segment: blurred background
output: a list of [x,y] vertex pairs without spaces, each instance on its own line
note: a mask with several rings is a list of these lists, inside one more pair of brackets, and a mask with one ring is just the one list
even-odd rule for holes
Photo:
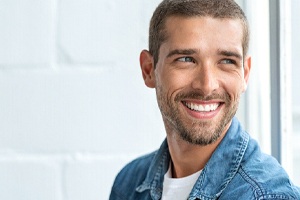
[[[119,170],[128,162],[134,158],[157,149],[164,138],[165,134],[159,110],[156,103],[155,91],[144,86],[139,66],[139,54],[142,49],[147,49],[148,25],[153,11],[161,0],[106,0],[0,0],[0,199],[15,200],[92,200],[107,199],[114,179]],[[295,183],[300,184],[300,149],[298,143],[300,139],[300,80],[297,76],[300,72],[300,41],[298,35],[300,35],[300,2],[296,0],[279,1],[275,0],[239,0],[238,2],[244,9],[249,19],[251,30],[251,43],[250,52],[253,64],[248,90],[242,98],[240,108],[237,115],[247,131],[260,143],[263,151],[276,157],[284,166]]]

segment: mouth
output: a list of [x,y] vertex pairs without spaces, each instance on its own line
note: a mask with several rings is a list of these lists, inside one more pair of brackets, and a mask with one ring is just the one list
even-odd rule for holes
[[204,119],[209,119],[215,117],[219,112],[221,108],[224,103],[222,102],[205,102],[187,101],[182,101],[182,103],[186,109],[187,113],[193,117],[193,118]]
[[190,102],[185,102],[184,100],[183,104],[188,108],[193,111],[204,112],[209,112],[217,110],[217,109],[220,105],[220,103],[203,104],[198,104]]

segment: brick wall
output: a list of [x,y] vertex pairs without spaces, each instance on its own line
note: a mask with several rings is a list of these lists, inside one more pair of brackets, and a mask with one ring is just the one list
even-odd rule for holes
[[147,89],[144,85],[139,68],[139,51],[147,46],[148,25],[152,12],[160,0],[105,0],[0,0],[0,151],[0,199],[13,200],[29,199],[34,200],[93,200],[107,199],[114,177],[123,165],[135,157],[156,149],[164,138],[164,129],[156,103],[154,90]]

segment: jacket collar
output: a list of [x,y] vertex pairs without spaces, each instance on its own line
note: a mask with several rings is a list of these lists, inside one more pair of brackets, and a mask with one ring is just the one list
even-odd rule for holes
[[[223,191],[227,186],[237,172],[247,147],[249,140],[249,135],[244,131],[236,118],[233,118],[231,125],[223,139],[202,171],[190,195],[190,199],[215,199],[220,196]],[[160,199],[161,197],[163,185],[163,178],[168,169],[170,160],[170,156],[168,148],[167,141],[165,140],[156,154],[149,169],[145,181],[135,190],[138,192],[142,192],[149,189],[151,190],[151,197],[154,199]]]
[[137,192],[142,192],[146,190],[151,190],[150,193],[153,200],[160,199],[161,199],[163,185],[163,181],[164,175],[167,171],[169,167],[169,163],[171,159],[168,147],[167,141],[166,138],[157,152],[156,152],[153,160],[152,161],[148,171],[145,179],[142,184],[138,187],[136,189]]

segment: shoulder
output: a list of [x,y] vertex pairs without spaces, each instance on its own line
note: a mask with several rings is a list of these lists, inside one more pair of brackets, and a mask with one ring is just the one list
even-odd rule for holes
[[[157,152],[156,150],[155,152],[142,156],[134,160],[129,163],[120,171],[116,177],[112,188],[111,195],[111,199],[118,199],[118,198],[127,196],[125,195],[128,194],[133,194],[138,186],[142,184],[146,177],[151,163]],[[116,197],[112,198],[112,196]]]
[[116,178],[115,182],[118,183],[117,181],[120,179],[123,181],[129,179],[132,183],[133,181],[140,182],[137,180],[144,180],[146,176],[150,165],[153,159],[156,154],[156,150],[155,152],[142,156],[132,161],[125,166],[119,173]]
[[228,189],[239,191],[245,191],[239,195],[244,196],[242,195],[252,196],[252,199],[300,199],[298,190],[291,182],[288,175],[281,165],[277,161],[276,159],[269,155],[265,154],[261,152],[256,141],[252,140],[249,141],[249,145],[245,154],[242,162],[235,176],[229,185]]

